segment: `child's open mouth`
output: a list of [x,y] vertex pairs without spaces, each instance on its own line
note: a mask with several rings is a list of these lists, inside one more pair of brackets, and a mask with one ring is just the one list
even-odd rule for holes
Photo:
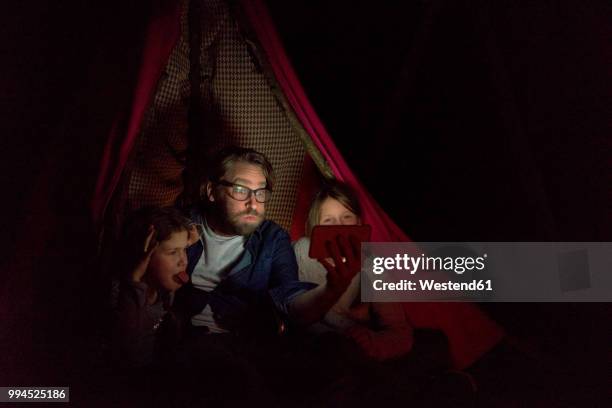
[[184,272],[186,271],[182,271],[176,275],[174,275],[173,279],[178,283],[182,285],[182,284],[186,284],[189,280],[189,276]]

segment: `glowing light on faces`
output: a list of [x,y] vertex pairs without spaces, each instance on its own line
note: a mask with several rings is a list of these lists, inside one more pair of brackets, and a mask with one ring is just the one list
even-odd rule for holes
[[[217,207],[220,212],[223,219],[215,232],[227,235],[247,235],[256,230],[259,225],[263,222],[265,214],[265,204],[257,201],[254,195],[244,201],[233,199],[229,193],[232,187],[217,185],[214,190],[209,192],[209,199],[214,202],[217,202]],[[254,164],[238,161],[225,174],[222,179],[234,184],[238,184],[253,190],[260,189],[266,187],[266,179],[260,166]]]
[[360,218],[337,200],[332,198],[327,198],[321,205],[320,209],[319,222],[320,225],[357,225],[361,224]]

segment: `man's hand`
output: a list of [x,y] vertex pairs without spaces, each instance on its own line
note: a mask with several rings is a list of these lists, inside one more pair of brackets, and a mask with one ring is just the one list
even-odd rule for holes
[[130,276],[132,282],[142,282],[147,270],[152,254],[159,244],[154,238],[156,232],[154,227],[150,226],[148,230],[148,234],[145,240],[143,247],[143,254],[140,260],[135,267]]
[[327,279],[326,288],[338,296],[345,292],[354,276],[361,270],[360,257],[360,246],[357,240],[351,235],[348,242],[344,236],[338,236],[336,241],[326,241],[325,245],[328,252],[333,261],[333,264],[326,259],[320,259],[319,262],[324,266],[327,271]]
[[321,319],[346,291],[352,279],[360,270],[360,246],[357,240],[353,237],[349,237],[350,242],[344,237],[339,237],[335,242],[326,242],[327,251],[333,260],[333,264],[325,259],[320,259],[319,262],[324,266],[327,271],[327,282],[323,285],[301,294],[295,297],[290,304],[291,310],[290,312],[299,324],[307,326]]

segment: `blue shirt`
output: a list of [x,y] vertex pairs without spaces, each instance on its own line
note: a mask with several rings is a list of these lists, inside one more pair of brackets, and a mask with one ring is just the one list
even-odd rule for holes
[[[188,313],[193,314],[199,313],[208,304],[210,305],[216,322],[229,330],[238,328],[246,323],[252,323],[259,318],[267,318],[261,314],[270,313],[270,306],[274,307],[284,315],[288,316],[288,305],[294,297],[318,285],[298,280],[298,267],[289,236],[280,226],[269,220],[265,220],[248,238],[245,244],[245,251],[225,278],[212,291],[208,292],[195,288],[190,284],[180,291],[180,296],[186,303]],[[203,243],[199,241],[188,249],[188,266],[187,271],[190,277],[203,251]],[[194,222],[202,224],[202,215],[195,209],[190,215]]]

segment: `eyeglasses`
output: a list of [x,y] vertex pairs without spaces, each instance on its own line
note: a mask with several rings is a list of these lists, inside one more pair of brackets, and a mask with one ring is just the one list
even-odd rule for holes
[[253,190],[247,187],[237,184],[233,183],[223,180],[219,180],[218,183],[220,185],[231,187],[229,194],[232,198],[238,201],[245,201],[250,199],[253,194],[257,202],[262,203],[268,202],[272,195],[272,191],[267,188],[261,188]]

